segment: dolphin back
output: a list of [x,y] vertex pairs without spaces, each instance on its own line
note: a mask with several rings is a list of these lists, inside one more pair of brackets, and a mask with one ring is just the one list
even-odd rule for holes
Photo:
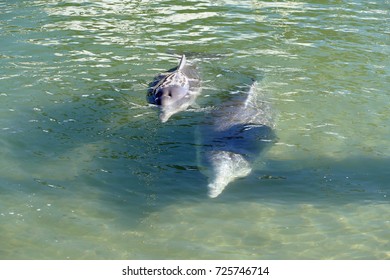
[[276,136],[272,128],[266,125],[253,123],[239,123],[231,126],[227,129],[214,133],[211,144],[213,150],[221,150],[243,155],[242,156],[249,161],[254,161],[257,156],[264,150],[276,141]]
[[210,197],[217,197],[225,188],[230,183],[238,178],[248,176],[251,172],[253,162],[266,150],[275,142],[276,138],[273,128],[273,124],[270,104],[266,101],[264,93],[258,87],[258,83],[254,82],[244,96],[234,96],[230,102],[224,104],[212,114],[213,121],[202,127],[201,131],[203,140],[202,151],[199,155],[200,164],[204,166],[206,175],[209,177],[208,192]]

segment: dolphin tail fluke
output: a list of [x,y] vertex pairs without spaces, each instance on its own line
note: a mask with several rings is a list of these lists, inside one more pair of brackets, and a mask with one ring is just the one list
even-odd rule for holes
[[178,66],[178,70],[182,70],[184,67],[186,63],[186,58],[184,54],[183,54],[181,58],[180,62]]

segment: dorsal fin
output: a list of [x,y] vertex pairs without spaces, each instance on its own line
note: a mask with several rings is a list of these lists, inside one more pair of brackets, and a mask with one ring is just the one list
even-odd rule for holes
[[186,58],[184,54],[182,56],[179,64],[177,70],[182,70],[184,67],[186,63]]

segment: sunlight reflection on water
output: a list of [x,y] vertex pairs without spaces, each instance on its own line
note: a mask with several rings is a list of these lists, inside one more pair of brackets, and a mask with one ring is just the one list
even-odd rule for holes
[[[388,240],[390,230],[388,185],[390,104],[388,94],[390,69],[386,25],[386,10],[382,3],[354,1],[347,2],[240,1],[118,1],[51,1],[0,2],[3,16],[0,20],[0,93],[0,140],[3,150],[0,162],[0,219],[1,223],[0,258],[41,259],[199,259],[390,259]],[[256,164],[252,175],[233,184],[215,201],[206,197],[207,180],[201,173],[196,161],[198,142],[194,132],[198,124],[207,121],[210,111],[233,96],[241,94],[254,78],[270,100],[276,117],[277,144]],[[196,64],[203,80],[203,91],[196,107],[180,114],[165,125],[159,124],[157,109],[146,102],[146,88],[154,76],[175,66],[180,53],[186,53],[189,61]]]

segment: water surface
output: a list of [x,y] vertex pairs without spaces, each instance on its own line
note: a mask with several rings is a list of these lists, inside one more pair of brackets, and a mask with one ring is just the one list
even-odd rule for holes
[[[389,183],[390,149],[390,98],[389,1],[184,1],[38,1],[0,1],[0,212],[0,259],[390,259]],[[197,167],[197,125],[207,118],[209,109],[221,104],[233,94],[241,93],[252,80],[256,80],[272,105],[278,142],[257,163],[251,175],[232,184],[216,199],[207,198],[207,180]],[[158,120],[158,111],[146,103],[146,87],[155,75],[174,66],[183,52],[197,66],[203,81],[203,91],[198,100],[199,108],[178,114],[162,126]]]

